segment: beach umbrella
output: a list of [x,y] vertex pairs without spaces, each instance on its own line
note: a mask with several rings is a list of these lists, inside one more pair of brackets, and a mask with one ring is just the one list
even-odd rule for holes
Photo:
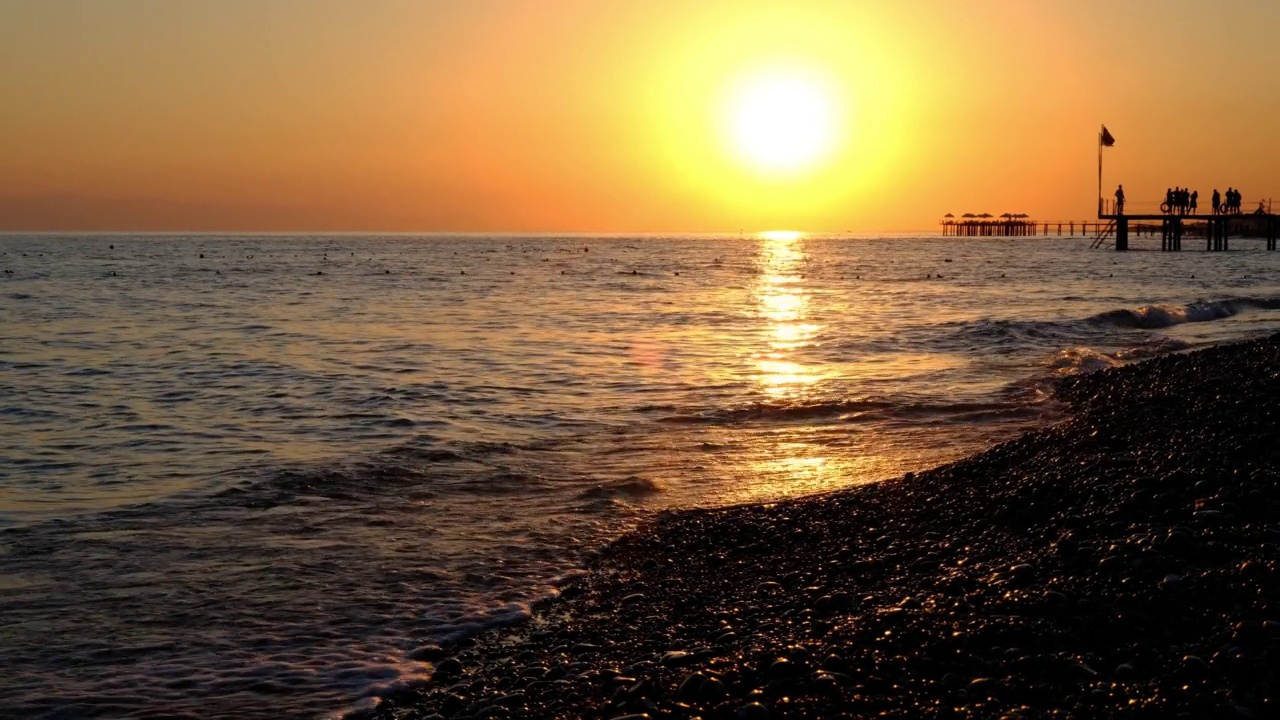
[[977,217],[982,218],[989,218],[993,217],[991,214],[987,213],[982,213],[977,216]]
[[972,213],[965,213],[961,216],[964,218],[973,218],[978,217]]
[[1007,219],[1009,219],[1013,217],[1011,213],[1005,212],[1007,213],[1002,213],[999,217]]
[[952,213],[948,213],[943,216],[946,218],[953,218],[955,217]]

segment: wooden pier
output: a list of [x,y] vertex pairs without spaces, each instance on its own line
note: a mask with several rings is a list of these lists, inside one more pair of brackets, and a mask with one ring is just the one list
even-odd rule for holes
[[1101,232],[1110,224],[1101,220],[1095,221],[1062,221],[1044,222],[1031,219],[1025,216],[993,217],[973,216],[975,217],[947,218],[941,222],[942,235],[952,237],[997,237],[1048,236],[1055,230],[1057,236],[1076,236],[1078,228],[1080,236]]
[[[1134,227],[1150,227],[1158,225],[1161,236],[1161,251],[1181,251],[1184,237],[1200,235],[1205,238],[1205,251],[1225,251],[1230,249],[1230,239],[1233,235],[1239,237],[1264,238],[1268,251],[1277,250],[1277,242],[1280,237],[1280,215],[1267,212],[1201,215],[1179,214],[1125,214],[1099,215],[1099,219],[1107,221],[1112,226],[1116,251],[1128,251],[1131,231]],[[1105,234],[1100,234],[1100,239],[1105,239]]]
[[1093,247],[1100,247],[1114,237],[1116,251],[1128,251],[1130,237],[1160,235],[1163,251],[1181,251],[1184,238],[1191,236],[1205,237],[1206,251],[1229,251],[1231,237],[1265,239],[1267,250],[1276,250],[1280,234],[1280,214],[1264,212],[1198,215],[1184,214],[1099,214],[1097,221],[1038,221],[1025,216],[975,216],[958,218],[948,217],[941,222],[942,235],[949,237],[1019,237],[1042,236],[1093,237]]

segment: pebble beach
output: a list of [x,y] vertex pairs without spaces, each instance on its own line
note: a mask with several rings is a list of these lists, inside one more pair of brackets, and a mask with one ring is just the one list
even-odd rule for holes
[[880,483],[778,503],[666,512],[607,546],[582,575],[525,622],[443,647],[426,645],[416,653],[435,666],[430,681],[383,700],[369,715],[380,720],[543,718],[762,720],[773,718],[1275,718],[1280,675],[1280,601],[1274,593],[1280,537],[1280,409],[1280,335],[1147,361],[1061,381],[1055,393],[1070,410],[1066,419],[952,464]]

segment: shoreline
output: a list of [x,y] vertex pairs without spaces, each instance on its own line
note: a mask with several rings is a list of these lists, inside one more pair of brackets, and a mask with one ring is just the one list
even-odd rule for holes
[[1154,359],[1063,381],[1056,395],[1071,407],[1067,419],[931,471],[817,496],[767,504],[668,512],[608,545],[583,576],[523,624],[486,633],[451,648],[422,651],[437,667],[429,683],[390,696],[367,714],[374,718],[725,718],[936,717],[940,718],[1185,717],[1273,717],[1280,701],[1280,602],[1264,592],[1280,575],[1280,409],[1280,335]]

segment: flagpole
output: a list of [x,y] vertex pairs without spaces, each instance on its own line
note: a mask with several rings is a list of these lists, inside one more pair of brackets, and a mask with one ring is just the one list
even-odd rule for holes
[[1098,137],[1098,187],[1097,194],[1099,215],[1102,215],[1102,207],[1103,201],[1101,192],[1102,180],[1102,134],[1100,130]]

